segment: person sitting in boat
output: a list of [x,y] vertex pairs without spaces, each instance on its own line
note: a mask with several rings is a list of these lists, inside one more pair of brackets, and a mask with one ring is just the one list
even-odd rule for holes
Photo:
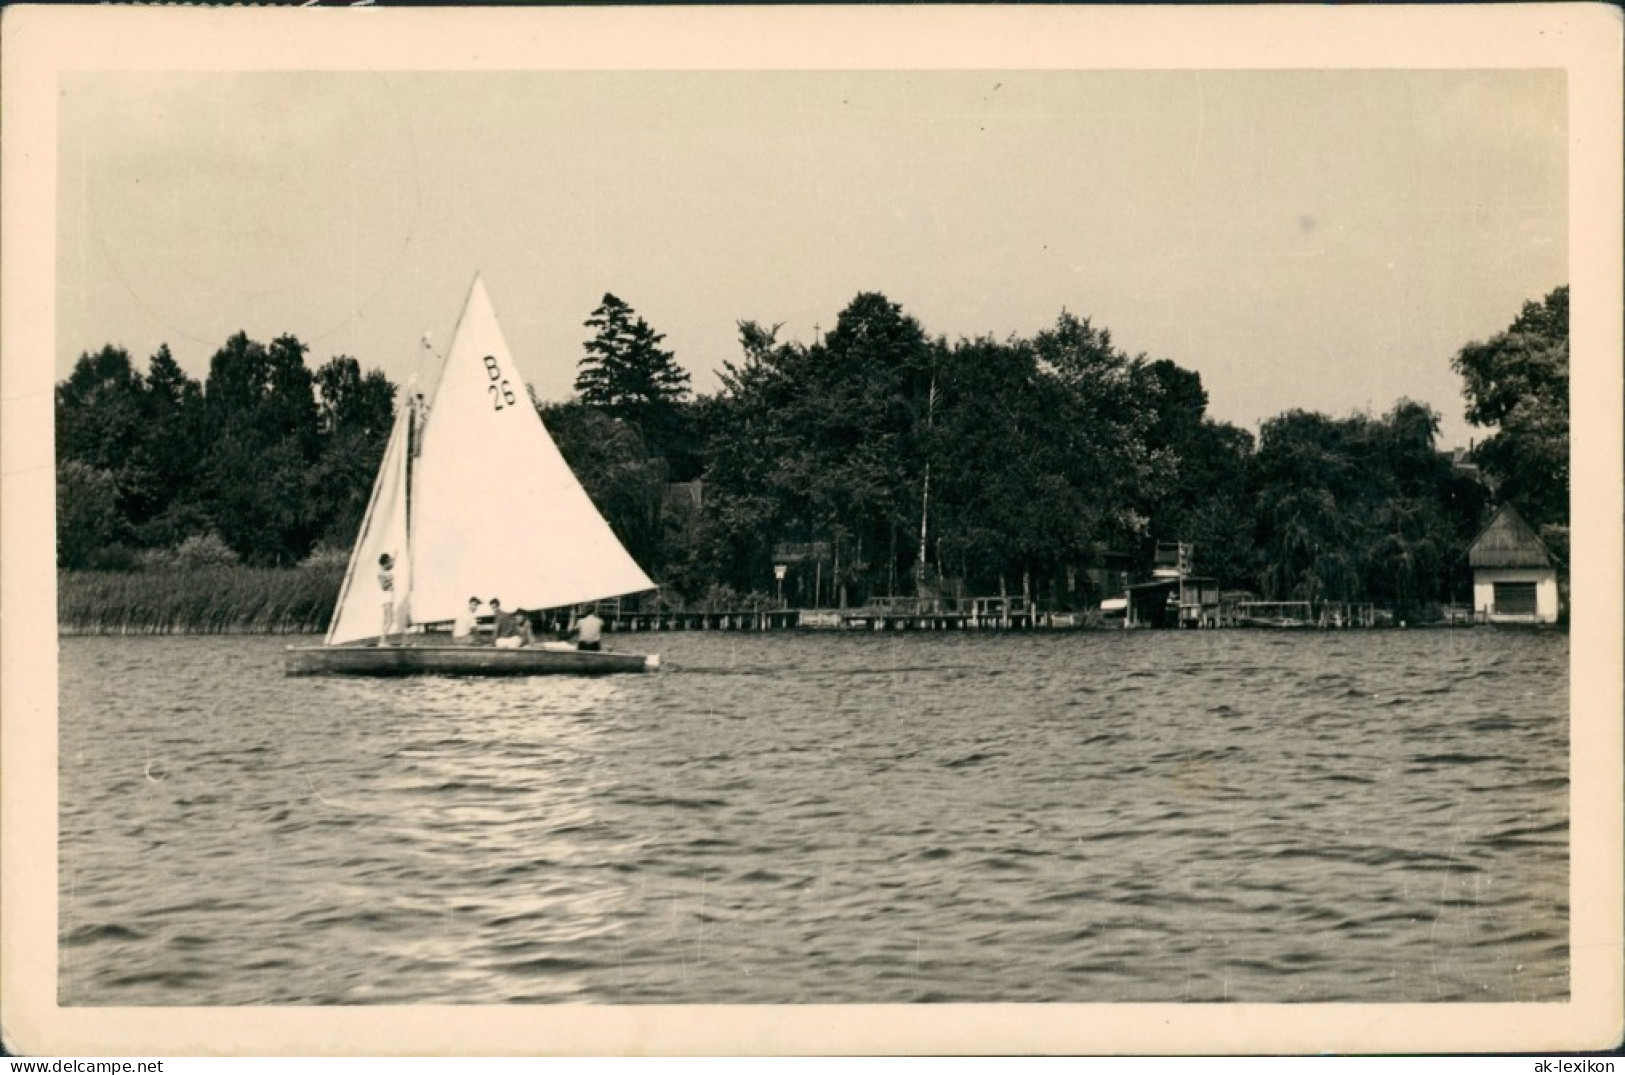
[[377,645],[382,646],[387,645],[389,637],[394,628],[395,617],[393,559],[389,553],[382,553],[379,558],[378,582],[382,597],[382,629]]
[[467,611],[458,615],[453,622],[452,637],[454,643],[464,645],[472,644],[475,639],[475,633],[480,607],[482,603],[479,598],[472,596],[468,600]]
[[528,617],[520,611],[511,613],[502,609],[499,598],[493,596],[489,603],[492,611],[495,627],[493,642],[495,646],[502,648],[519,648],[531,643],[532,635]]
[[597,651],[601,649],[601,638],[603,622],[594,611],[590,610],[578,621],[576,633],[578,650]]

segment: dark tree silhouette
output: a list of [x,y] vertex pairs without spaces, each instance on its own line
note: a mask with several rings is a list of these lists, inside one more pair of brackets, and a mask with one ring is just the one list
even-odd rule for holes
[[575,387],[582,401],[634,426],[655,456],[666,457],[683,449],[683,405],[689,395],[690,376],[675,360],[673,354],[661,347],[665,336],[654,331],[627,303],[608,293],[584,325],[595,333],[586,344]]
[[1568,287],[1554,289],[1541,303],[1528,302],[1509,328],[1487,341],[1467,343],[1453,359],[1453,368],[1463,377],[1467,420],[1477,425],[1497,430],[1478,445],[1473,456],[1496,486],[1497,499],[1513,503],[1533,526],[1567,527],[1569,518]]

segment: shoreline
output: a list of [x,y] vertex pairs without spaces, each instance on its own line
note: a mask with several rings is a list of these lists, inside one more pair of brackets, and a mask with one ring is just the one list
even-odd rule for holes
[[[605,632],[617,636],[696,633],[837,635],[842,636],[917,634],[925,635],[1056,634],[1074,633],[1115,634],[1127,630],[1120,625],[1094,624],[1066,625],[990,625],[947,628],[895,627],[886,628],[852,627],[831,628],[792,624],[769,626],[736,623],[728,626],[611,627]],[[282,625],[268,626],[235,623],[215,626],[194,626],[170,624],[88,626],[59,623],[57,638],[85,637],[230,636],[319,636],[325,633],[325,626]],[[1274,627],[1250,625],[1175,629],[1134,628],[1133,633],[1177,633],[1184,631],[1315,634],[1353,632],[1360,634],[1488,628],[1523,632],[1567,631],[1567,622],[1545,624],[1506,622],[1438,622],[1372,627]],[[713,619],[727,614],[708,614]]]
[[[260,568],[237,565],[135,572],[57,572],[57,637],[208,635],[318,636],[326,632],[343,579],[343,565],[321,564],[287,568]],[[1029,610],[997,616],[892,607],[858,606],[841,609],[781,609],[601,611],[607,630],[620,636],[677,632],[797,632],[830,634],[1111,632],[1125,630],[1120,620],[1106,621],[1088,611],[1046,613]],[[1203,630],[1427,630],[1481,625],[1453,618],[1360,626],[1216,623]],[[1489,625],[1522,628],[1521,623],[1497,623]]]

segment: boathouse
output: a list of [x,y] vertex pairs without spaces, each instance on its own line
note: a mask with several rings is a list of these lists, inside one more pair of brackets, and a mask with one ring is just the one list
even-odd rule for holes
[[1160,543],[1155,550],[1151,581],[1126,587],[1125,627],[1173,628],[1218,626],[1219,621],[1220,593],[1217,579],[1192,575],[1193,547],[1186,543]]
[[1547,546],[1511,505],[1501,506],[1469,547],[1469,562],[1473,571],[1474,611],[1478,619],[1493,623],[1553,623],[1558,619],[1559,605],[1555,565]]

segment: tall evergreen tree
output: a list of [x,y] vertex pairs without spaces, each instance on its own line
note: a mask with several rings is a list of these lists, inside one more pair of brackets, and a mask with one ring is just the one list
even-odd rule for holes
[[656,456],[666,456],[682,448],[682,406],[689,394],[690,376],[661,345],[666,337],[654,331],[628,304],[608,292],[585,324],[594,334],[586,344],[575,387],[582,401],[634,426]]
[[202,386],[182,370],[165,344],[150,358],[143,401],[145,431],[140,443],[132,448],[149,480],[145,502],[134,509],[129,520],[137,526],[137,543],[147,546],[172,546],[195,534],[201,536],[208,528],[199,500],[198,478],[200,462],[206,453],[203,419]]

